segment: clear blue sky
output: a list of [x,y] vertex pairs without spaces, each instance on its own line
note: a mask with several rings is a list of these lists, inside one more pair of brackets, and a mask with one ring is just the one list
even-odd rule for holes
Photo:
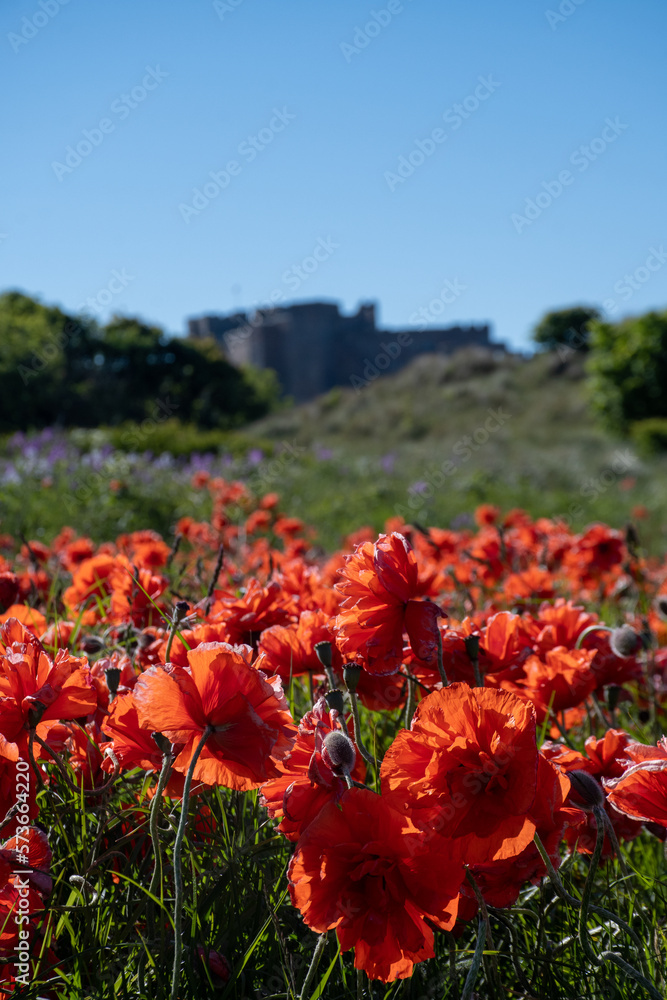
[[[0,16],[3,145],[0,155],[0,288],[19,288],[72,311],[91,298],[87,309],[104,321],[113,311],[136,314],[180,334],[188,316],[267,304],[273,292],[285,300],[339,299],[347,312],[365,300],[377,300],[383,325],[406,326],[419,308],[427,308],[433,325],[489,320],[498,338],[518,347],[527,345],[530,327],[546,309],[580,302],[613,303],[613,317],[666,305],[667,256],[643,266],[652,249],[667,248],[664,52],[667,8],[662,0],[563,0],[543,0],[379,0],[375,5],[349,0],[181,0],[116,0],[112,2],[3,0]],[[210,176],[236,162],[223,191]],[[317,269],[295,271],[319,244]],[[215,198],[193,202],[195,189],[208,184]],[[529,224],[525,202],[543,192]],[[557,178],[565,170],[569,179],[559,192]],[[400,161],[407,177],[396,181]]]

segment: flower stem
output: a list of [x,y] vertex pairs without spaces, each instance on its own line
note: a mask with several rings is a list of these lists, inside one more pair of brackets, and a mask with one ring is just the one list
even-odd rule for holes
[[306,1000],[309,988],[315,975],[323,951],[326,945],[328,936],[325,931],[319,938],[301,990],[299,1000]]
[[480,912],[477,940],[472,961],[464,986],[461,996],[461,1000],[471,1000],[478,975],[481,967],[486,939],[486,922]]
[[438,669],[443,686],[443,687],[447,687],[449,683],[444,666],[442,638],[440,630],[436,624],[437,644],[437,661]]
[[601,960],[593,950],[588,932],[587,921],[594,881],[603,848],[605,833],[605,823],[601,816],[602,808],[595,805],[593,810],[596,822],[596,842],[583,891],[582,896],[579,923],[579,935],[582,948],[588,959],[596,966],[601,964]]
[[175,841],[173,859],[175,896],[174,901],[174,959],[172,979],[171,1000],[177,1000],[178,996],[181,970],[182,946],[181,928],[182,924],[183,886],[181,862],[183,841],[187,824],[190,789],[196,765],[202,750],[207,740],[213,731],[213,726],[207,725],[193,754],[186,776],[184,784],[180,819]]
[[377,763],[364,745],[361,738],[361,729],[357,697],[355,692],[348,690],[353,716],[354,736],[356,745],[361,755],[367,763],[375,767]]

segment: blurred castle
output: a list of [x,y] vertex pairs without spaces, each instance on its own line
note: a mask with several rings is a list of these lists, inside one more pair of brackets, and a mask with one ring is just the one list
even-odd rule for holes
[[313,302],[257,310],[254,314],[238,313],[226,316],[207,316],[188,320],[189,336],[195,338],[212,337],[222,346],[229,361],[237,366],[246,364],[275,370],[285,393],[299,402],[306,401],[338,385],[359,386],[381,374],[397,371],[418,355],[428,352],[451,353],[464,347],[479,346],[503,350],[503,345],[490,343],[488,325],[456,326],[445,329],[417,329],[398,331],[381,331],[376,326],[374,304],[364,304],[351,316],[342,316],[336,303]]

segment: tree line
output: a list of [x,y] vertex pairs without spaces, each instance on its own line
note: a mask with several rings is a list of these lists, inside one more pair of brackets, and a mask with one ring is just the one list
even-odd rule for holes
[[278,397],[278,386],[273,372],[235,369],[226,359],[214,340],[193,340],[168,335],[158,327],[148,325],[136,318],[114,317],[104,326],[85,316],[73,316],[14,290],[0,295],[0,431],[35,429],[47,426],[80,427],[114,426],[127,422],[141,422],[158,412],[204,428],[232,428],[265,415]]

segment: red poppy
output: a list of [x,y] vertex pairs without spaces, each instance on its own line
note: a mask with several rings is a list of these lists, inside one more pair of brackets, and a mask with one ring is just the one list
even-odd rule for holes
[[252,649],[242,646],[234,647],[224,643],[204,643],[187,653],[188,667],[152,667],[138,678],[133,693],[141,727],[161,732],[173,742],[184,746],[174,765],[176,770],[186,773],[206,726],[213,726],[213,732],[204,746],[194,771],[194,780],[241,790],[253,789],[279,772],[276,763],[287,755],[293,744],[296,730],[283,694],[280,679],[276,676],[269,680],[251,664]]
[[283,625],[290,621],[293,613],[293,606],[277,582],[273,581],[264,587],[253,577],[244,592],[240,597],[220,591],[215,592],[216,600],[211,612],[211,618],[223,621],[227,627],[231,643],[248,643],[252,645],[266,628],[278,624]]
[[332,664],[335,671],[340,672],[342,664],[342,657],[335,645],[334,634],[324,613],[317,611],[303,611],[300,616],[298,623],[285,626],[273,626],[262,633],[258,648],[259,655],[256,666],[268,674],[279,674],[284,681],[289,681],[290,677],[306,674],[324,674],[324,669],[315,652],[315,645],[320,642],[330,642],[332,646]]
[[[586,755],[561,744],[546,743],[542,749],[549,760],[567,774],[573,771],[584,771],[594,777],[600,786],[600,792],[623,775],[627,764],[626,756],[632,744],[628,735],[622,730],[610,729],[603,738],[589,737],[585,742]],[[597,832],[596,819],[573,787],[568,796],[568,806],[578,810],[571,818],[565,831],[565,841],[572,847],[576,846],[579,853],[592,855],[595,845]],[[641,831],[641,823],[619,813],[610,805],[609,800],[605,802],[605,809],[613,824],[618,840],[633,840]],[[615,848],[606,834],[602,852],[605,858],[613,856]]]
[[0,628],[0,641],[6,647],[0,658],[0,753],[14,760],[18,759],[19,746],[26,748],[29,728],[36,726],[37,734],[44,739],[50,727],[59,720],[71,720],[87,716],[96,709],[97,700],[86,659],[73,656],[61,649],[53,660],[48,656],[38,639],[17,620],[10,620]]
[[343,580],[336,586],[344,598],[334,625],[338,638],[338,645],[343,653],[360,658],[369,672],[375,674],[394,674],[400,666],[403,658],[403,632],[407,631],[412,646],[418,656],[429,664],[436,662],[437,646],[437,618],[442,612],[430,601],[415,600],[424,591],[418,577],[418,567],[414,553],[402,535],[395,533],[389,536],[381,534],[375,545],[365,542],[348,558],[342,571]]
[[632,743],[627,746],[626,752],[632,763],[620,777],[603,780],[608,793],[608,801],[618,814],[623,814],[641,823],[651,822],[667,829],[667,740],[664,736],[658,743],[657,747],[645,747],[639,744]]
[[510,693],[458,683],[429,694],[418,706],[410,730],[400,731],[386,754],[381,769],[383,793],[395,807],[408,811],[421,829],[446,829],[448,836],[466,839],[465,856],[470,863],[512,857],[521,852],[533,838],[536,824],[528,817],[536,795],[538,753],[536,745],[535,715],[530,705]]
[[449,931],[456,918],[459,888],[464,874],[461,860],[448,842],[436,843],[420,836],[409,819],[391,808],[384,799],[367,790],[354,788],[347,790],[338,804],[328,803],[300,839],[289,869],[291,898],[307,925],[321,934],[335,927],[342,952],[355,947],[355,967],[366,971],[371,978],[387,982],[411,976],[415,963],[434,956],[432,924]]

